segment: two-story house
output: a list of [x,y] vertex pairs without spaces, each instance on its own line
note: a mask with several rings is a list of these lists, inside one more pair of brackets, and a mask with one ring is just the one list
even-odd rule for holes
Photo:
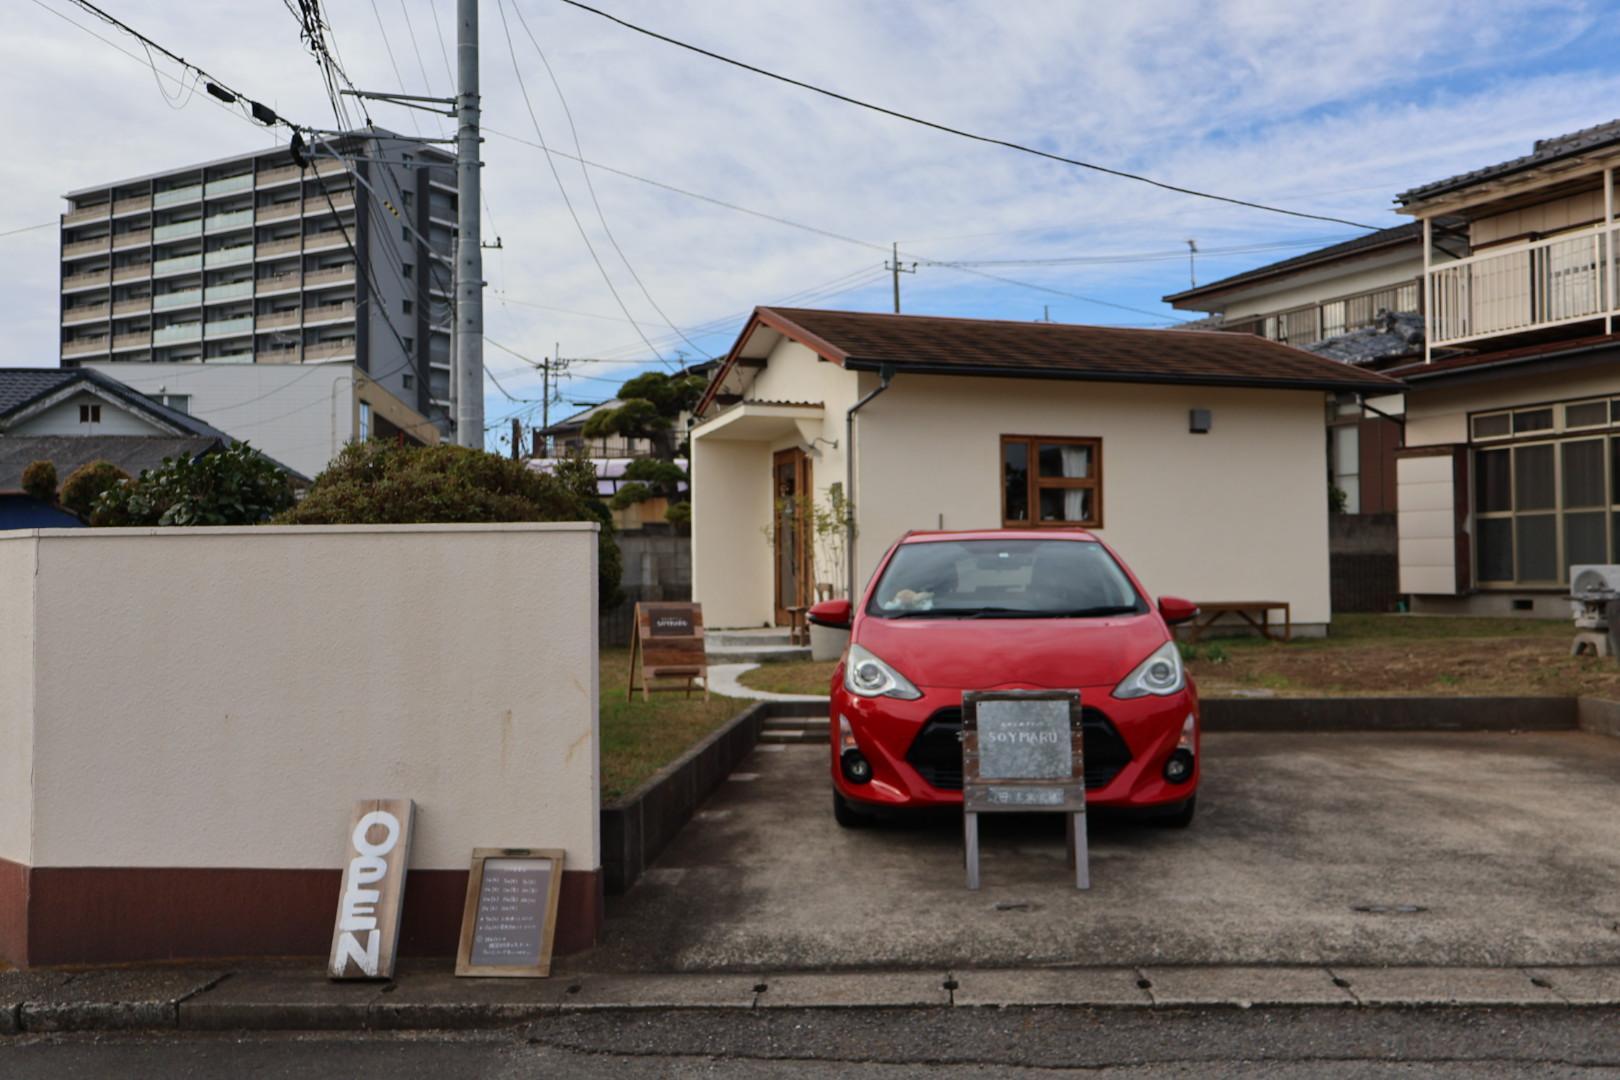
[[1620,120],[1536,143],[1525,156],[1411,189],[1396,197],[1420,228],[1427,338],[1423,356],[1387,371],[1406,381],[1404,444],[1397,463],[1401,591],[1412,595],[1416,610],[1563,616],[1571,565],[1620,561],[1620,296],[1616,282],[1615,168],[1620,167]]

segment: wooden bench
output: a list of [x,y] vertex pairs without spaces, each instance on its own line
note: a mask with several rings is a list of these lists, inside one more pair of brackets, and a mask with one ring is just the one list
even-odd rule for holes
[[[1291,640],[1291,607],[1289,602],[1269,601],[1236,601],[1206,602],[1198,602],[1199,614],[1191,624],[1191,641],[1197,642],[1205,629],[1210,627],[1223,616],[1237,616],[1263,636],[1271,640]],[[1283,631],[1281,638],[1273,632],[1269,616],[1272,611],[1282,611]]]

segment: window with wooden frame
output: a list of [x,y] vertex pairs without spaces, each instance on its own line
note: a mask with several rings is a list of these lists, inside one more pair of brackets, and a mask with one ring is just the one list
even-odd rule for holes
[[1102,439],[1004,435],[1001,440],[1002,520],[1005,527],[1081,527],[1100,528],[1102,524]]

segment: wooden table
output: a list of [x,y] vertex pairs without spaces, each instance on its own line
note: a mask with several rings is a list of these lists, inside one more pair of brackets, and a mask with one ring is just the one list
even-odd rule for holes
[[[1191,641],[1197,642],[1205,629],[1213,625],[1221,616],[1236,615],[1269,640],[1291,640],[1291,607],[1289,602],[1271,601],[1239,601],[1205,602],[1198,602],[1199,614],[1191,623]],[[1283,633],[1280,638],[1274,633],[1269,622],[1269,613],[1273,611],[1281,611],[1283,616]]]

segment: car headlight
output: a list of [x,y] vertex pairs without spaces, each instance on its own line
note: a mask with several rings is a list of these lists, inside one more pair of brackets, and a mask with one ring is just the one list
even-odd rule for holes
[[921,697],[920,691],[900,673],[868,650],[857,644],[850,644],[846,658],[844,680],[845,689],[858,696],[872,698],[883,696],[906,700],[913,700]]
[[1179,692],[1185,687],[1185,672],[1179,651],[1174,641],[1167,641],[1122,680],[1112,692],[1115,698],[1128,699],[1151,695],[1168,696]]

